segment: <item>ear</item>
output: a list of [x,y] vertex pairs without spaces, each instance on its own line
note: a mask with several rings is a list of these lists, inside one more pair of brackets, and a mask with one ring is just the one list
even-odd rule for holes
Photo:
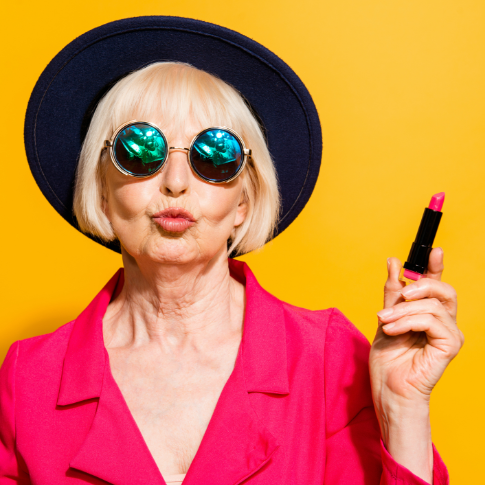
[[234,224],[234,227],[237,227],[243,223],[247,215],[248,206],[247,201],[246,194],[245,196],[244,190],[241,195],[241,198],[237,208],[236,216]]
[[[108,188],[106,179],[107,175],[107,171],[106,168],[102,170],[101,181],[100,180],[101,185],[101,207],[103,212],[108,219],[109,222],[111,223],[109,211],[108,198]],[[107,150],[104,150],[101,156],[101,160],[103,163],[103,157],[107,157]],[[106,165],[103,166],[106,167]]]
[[111,224],[111,222],[109,212],[108,200],[107,199],[106,194],[104,189],[103,192],[101,204],[101,207],[103,212],[108,219]]

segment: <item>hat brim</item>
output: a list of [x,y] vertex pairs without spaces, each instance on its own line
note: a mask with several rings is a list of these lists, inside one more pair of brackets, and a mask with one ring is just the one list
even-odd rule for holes
[[[77,228],[72,209],[75,173],[86,128],[86,121],[96,102],[114,82],[131,72],[151,63],[161,61],[176,61],[185,62],[215,75],[233,86],[245,97],[264,125],[269,150],[276,166],[282,199],[281,215],[275,236],[287,228],[299,214],[311,196],[319,173],[322,147],[321,130],[317,110],[307,89],[291,68],[273,53],[255,41],[238,33],[216,25],[196,20],[177,17],[151,16],[124,19],[106,24],[87,32],[70,43],[50,62],[35,85],[27,109],[24,134],[27,156],[33,176],[47,200],[66,221]],[[118,252],[120,248],[117,242],[107,244],[94,238],[98,242]]]

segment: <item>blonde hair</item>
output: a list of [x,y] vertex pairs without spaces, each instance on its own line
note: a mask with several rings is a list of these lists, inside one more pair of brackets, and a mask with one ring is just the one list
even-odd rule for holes
[[80,229],[105,241],[111,241],[117,238],[103,210],[103,196],[107,165],[111,163],[107,150],[101,151],[105,140],[110,139],[117,127],[130,120],[137,119],[155,122],[166,134],[173,130],[185,128],[185,121],[189,116],[202,127],[217,126],[228,126],[241,135],[247,147],[252,148],[252,159],[247,163],[243,173],[243,192],[247,208],[247,216],[241,225],[234,228],[230,236],[228,253],[242,254],[262,247],[272,236],[278,221],[280,202],[276,172],[259,124],[236,89],[214,76],[188,64],[173,62],[157,62],[130,74],[119,81],[102,99],[96,109],[83,144],[77,169],[73,207]]

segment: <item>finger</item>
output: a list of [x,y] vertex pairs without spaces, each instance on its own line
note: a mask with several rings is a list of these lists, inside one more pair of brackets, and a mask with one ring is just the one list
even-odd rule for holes
[[382,310],[377,313],[381,325],[384,326],[388,323],[392,323],[404,318],[411,317],[420,317],[427,318],[429,315],[444,324],[452,334],[457,335],[461,333],[457,326],[455,319],[452,317],[441,302],[435,298],[404,302],[396,305],[390,308]]
[[405,300],[417,300],[435,298],[440,301],[451,316],[456,320],[457,310],[457,295],[455,289],[450,285],[446,283],[428,278],[423,278],[418,281],[401,289],[401,293]]
[[402,288],[405,286],[405,283],[399,280],[399,277],[402,266],[400,260],[392,257],[388,259],[387,265],[388,269],[388,277],[384,289],[384,308],[388,308],[404,300],[401,293]]
[[440,281],[444,268],[444,254],[442,248],[434,248],[431,252],[429,258],[427,273],[427,278]]
[[389,308],[381,310],[377,314],[380,320],[384,323],[389,323],[408,316],[429,314],[441,319],[447,318],[450,319],[451,317],[438,299],[434,298],[424,299],[399,303]]
[[449,328],[440,321],[431,315],[415,315],[407,316],[397,321],[382,326],[383,331],[390,336],[395,336],[404,334],[410,331],[417,332],[425,332],[430,345],[445,352],[448,359],[451,360],[456,356],[463,344],[463,335],[459,330],[456,332],[451,332]]
[[397,335],[405,333],[409,331],[413,331],[417,332],[422,331],[426,332],[432,339],[450,339],[452,336],[448,328],[430,314],[426,314],[424,315],[414,315],[406,316],[400,319],[382,326],[382,328],[388,335]]

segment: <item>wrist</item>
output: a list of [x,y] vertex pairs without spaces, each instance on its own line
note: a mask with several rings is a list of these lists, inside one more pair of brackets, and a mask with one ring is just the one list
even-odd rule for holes
[[432,484],[433,462],[433,454],[429,407],[421,404],[415,406],[414,409],[410,406],[398,407],[394,402],[393,405],[383,410],[385,412],[377,413],[383,442],[387,450],[394,460],[427,482]]
[[380,414],[397,419],[406,418],[414,415],[421,416],[425,416],[429,414],[430,399],[430,395],[413,395],[412,397],[400,395],[388,389],[384,389],[380,388],[378,393],[373,390],[373,398],[374,406],[378,415]]
[[429,403],[421,401],[417,402],[405,400],[387,400],[379,403],[375,403],[376,414],[380,427],[382,436],[384,443],[387,447],[390,435],[401,436],[405,439],[408,437],[423,438],[431,435]]
[[395,409],[377,415],[384,443],[387,446],[392,436],[394,442],[398,441],[402,443],[407,443],[426,442],[431,441],[431,431],[429,407],[425,408],[420,408],[416,407],[415,409]]

